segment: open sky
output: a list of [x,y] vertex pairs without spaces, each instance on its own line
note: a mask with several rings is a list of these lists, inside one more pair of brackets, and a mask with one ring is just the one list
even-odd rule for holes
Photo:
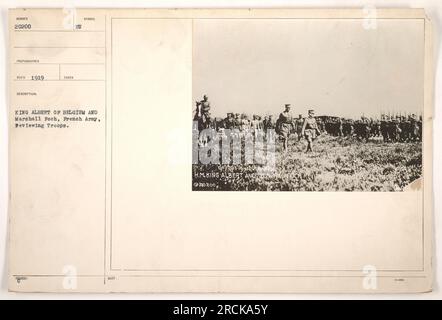
[[317,115],[335,115],[356,118],[362,115],[377,116],[382,112],[404,112],[420,114],[423,106],[424,20],[412,19],[377,20],[377,29],[364,29],[362,20],[352,19],[338,20],[310,19],[275,20],[263,19],[248,20],[228,19],[194,21],[193,48],[193,98],[198,101],[206,92],[211,103],[213,116],[224,116],[228,112],[255,114],[277,114],[283,110],[284,103],[291,103],[294,116],[302,112],[304,116],[309,108],[315,109]]

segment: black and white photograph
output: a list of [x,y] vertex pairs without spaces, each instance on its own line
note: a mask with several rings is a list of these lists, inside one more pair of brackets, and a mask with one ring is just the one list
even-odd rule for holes
[[[440,26],[442,7],[432,0],[418,8],[416,3],[384,6],[379,3],[304,5],[235,3],[235,7],[202,4],[159,7],[166,4],[144,5],[142,0],[136,9],[112,4],[111,8],[54,7],[4,8],[3,39],[0,43],[0,58],[6,68],[0,82],[5,94],[1,119],[0,170],[4,175],[0,209],[5,237],[0,242],[1,298],[98,297],[179,298],[162,307],[164,318],[278,317],[283,309],[261,299],[334,298],[389,298],[395,297],[440,298],[441,251],[437,196],[440,192],[440,134],[442,120],[437,115],[440,96]],[[193,302],[186,299],[223,299],[219,302]]]
[[388,19],[259,19],[212,19],[195,21],[193,27],[193,104],[192,108],[193,136],[192,191],[369,191],[394,192],[420,189],[422,166],[422,136],[424,96],[424,24],[423,20]]

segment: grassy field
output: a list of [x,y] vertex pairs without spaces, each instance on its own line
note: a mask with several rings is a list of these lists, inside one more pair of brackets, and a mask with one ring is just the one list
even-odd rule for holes
[[225,190],[248,191],[401,191],[408,184],[421,176],[422,170],[422,143],[385,143],[378,141],[360,142],[353,138],[349,139],[322,135],[314,142],[314,152],[305,154],[306,141],[297,142],[293,137],[290,141],[289,151],[283,152],[279,143],[276,149],[276,167],[268,168],[258,165],[193,165],[193,190]]

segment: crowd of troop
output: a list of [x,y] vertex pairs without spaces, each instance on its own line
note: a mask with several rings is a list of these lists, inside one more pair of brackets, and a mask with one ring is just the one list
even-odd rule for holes
[[367,140],[373,137],[381,137],[386,142],[406,142],[421,141],[422,137],[422,116],[418,118],[415,114],[403,115],[386,115],[382,114],[379,119],[368,118],[364,116],[357,120],[333,117],[327,117],[325,121],[321,121],[321,124],[329,134],[336,136],[355,136],[362,140]]
[[234,130],[258,132],[262,130],[274,129],[283,142],[283,148],[286,150],[288,146],[288,139],[291,134],[294,134],[298,140],[305,138],[307,142],[307,147],[306,151],[312,151],[312,142],[319,134],[328,134],[333,136],[348,137],[354,137],[362,141],[367,141],[372,138],[379,138],[386,142],[408,142],[421,141],[422,137],[422,116],[417,117],[415,114],[401,115],[403,114],[391,115],[382,114],[379,119],[370,118],[363,116],[358,120],[331,116],[315,116],[314,110],[309,110],[307,118],[300,114],[296,117],[292,116],[290,104],[285,104],[285,109],[276,117],[269,115],[263,117],[255,114],[251,118],[248,114],[232,113],[227,113],[226,118],[211,117],[210,110],[210,103],[206,94],[202,100],[196,102],[196,110],[194,114],[194,119],[198,124],[198,129],[211,128],[220,131],[227,129]]

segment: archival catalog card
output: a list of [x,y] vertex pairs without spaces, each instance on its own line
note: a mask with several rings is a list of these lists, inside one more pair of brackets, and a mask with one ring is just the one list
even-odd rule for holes
[[431,23],[421,9],[361,9],[329,10],[267,9],[176,9],[13,9],[9,10],[10,171],[9,288],[13,291],[37,292],[421,292],[432,291],[432,107],[433,80]]

